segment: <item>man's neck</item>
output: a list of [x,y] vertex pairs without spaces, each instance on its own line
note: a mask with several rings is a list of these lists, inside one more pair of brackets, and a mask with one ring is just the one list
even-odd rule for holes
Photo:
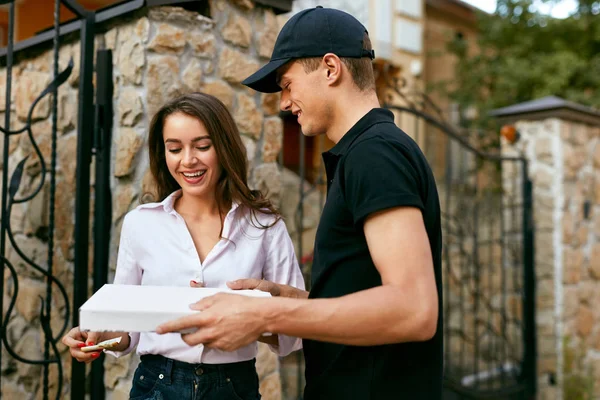
[[339,99],[334,106],[332,118],[332,122],[326,134],[329,140],[337,144],[346,133],[362,118],[373,109],[381,106],[374,90],[368,92],[354,92],[348,96],[339,96]]

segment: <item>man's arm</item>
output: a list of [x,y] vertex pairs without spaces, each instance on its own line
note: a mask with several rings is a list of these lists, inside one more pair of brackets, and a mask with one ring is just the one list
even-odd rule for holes
[[418,208],[399,207],[372,214],[365,221],[364,230],[371,256],[382,278],[382,286],[337,298],[299,301],[290,299],[283,299],[268,306],[264,311],[267,321],[266,330],[311,339],[353,345],[373,345],[390,343],[428,340],[436,333],[438,314],[438,296],[435,281],[431,251],[421,212]]
[[231,351],[250,343],[263,333],[268,332],[350,345],[371,345],[428,340],[436,333],[438,314],[438,295],[435,282],[431,251],[420,209],[411,207],[399,207],[372,214],[365,220],[364,229],[370,253],[382,278],[383,286],[332,299],[309,299],[287,298],[253,299],[221,294],[204,299],[193,307],[204,312],[165,324],[158,329],[159,333],[173,332],[192,327],[200,328],[197,332],[184,336],[184,340],[191,345],[203,343],[210,347]]

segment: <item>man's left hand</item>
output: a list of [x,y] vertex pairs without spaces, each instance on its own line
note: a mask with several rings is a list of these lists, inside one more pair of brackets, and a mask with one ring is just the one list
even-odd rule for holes
[[161,334],[180,331],[192,328],[198,328],[196,332],[182,335],[183,340],[190,346],[202,344],[206,347],[227,351],[234,351],[255,341],[264,333],[265,320],[261,312],[261,303],[267,299],[259,299],[241,295],[220,293],[201,300],[189,307],[202,312],[162,324],[157,329],[157,333]]

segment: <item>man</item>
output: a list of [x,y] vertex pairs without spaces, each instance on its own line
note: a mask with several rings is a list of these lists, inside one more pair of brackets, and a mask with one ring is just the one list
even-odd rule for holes
[[419,147],[394,124],[393,113],[380,107],[375,91],[372,63],[374,56],[366,29],[353,17],[341,11],[318,7],[300,12],[290,19],[279,34],[270,62],[243,82],[261,93],[281,91],[281,108],[296,115],[303,132],[307,136],[326,134],[336,145],[323,155],[328,181],[328,196],[316,234],[311,293],[268,282],[248,279],[230,283],[232,289],[256,288],[270,291],[276,298],[256,299],[227,294],[207,298],[192,307],[204,312],[163,325],[159,332],[172,332],[198,326],[198,331],[183,337],[190,346],[201,343],[224,350],[233,350],[254,341],[266,332],[302,337],[306,363],[305,399],[383,399],[440,399],[443,367],[442,341],[441,232],[439,201],[433,175]]

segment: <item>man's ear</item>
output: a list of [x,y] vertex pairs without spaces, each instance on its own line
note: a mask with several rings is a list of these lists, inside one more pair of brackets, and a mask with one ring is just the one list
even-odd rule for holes
[[336,85],[340,83],[342,78],[343,68],[341,59],[336,55],[332,53],[328,53],[322,57],[322,64],[325,75],[326,80],[329,85]]

